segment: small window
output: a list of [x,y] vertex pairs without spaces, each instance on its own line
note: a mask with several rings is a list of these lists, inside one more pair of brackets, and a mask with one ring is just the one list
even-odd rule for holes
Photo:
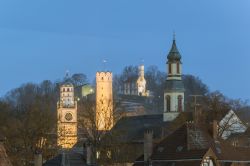
[[172,67],[171,63],[168,64],[169,70],[169,74],[173,73],[172,72]]
[[177,74],[180,74],[180,66],[178,62],[176,65],[177,70]]
[[166,108],[167,110],[165,111],[170,112],[171,106],[171,99],[169,95],[167,95],[165,101],[166,99]]
[[178,98],[178,112],[182,112],[182,108],[183,110],[182,105],[182,99],[183,99],[181,95],[179,95]]

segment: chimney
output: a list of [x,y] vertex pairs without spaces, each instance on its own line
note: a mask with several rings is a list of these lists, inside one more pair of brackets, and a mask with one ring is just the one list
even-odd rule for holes
[[144,162],[148,162],[152,154],[153,148],[153,131],[147,130],[144,134]]
[[218,124],[217,120],[213,120],[213,139],[216,140],[218,139]]
[[86,142],[86,159],[87,165],[93,165],[94,164],[93,161],[93,150],[92,145],[89,141],[87,144]]
[[193,145],[194,147],[193,143],[192,138],[193,140],[193,136],[195,133],[195,129],[194,122],[192,121],[188,121],[186,122],[187,134],[187,149],[189,150],[193,149]]
[[42,152],[40,150],[36,150],[34,156],[34,166],[42,166],[43,162],[42,156]]

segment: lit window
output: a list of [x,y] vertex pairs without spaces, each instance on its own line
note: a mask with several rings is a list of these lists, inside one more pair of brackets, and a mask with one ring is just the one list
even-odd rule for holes
[[96,154],[96,158],[99,159],[100,157],[100,151],[97,151]]
[[107,152],[107,156],[110,160],[111,158],[111,151],[109,149]]

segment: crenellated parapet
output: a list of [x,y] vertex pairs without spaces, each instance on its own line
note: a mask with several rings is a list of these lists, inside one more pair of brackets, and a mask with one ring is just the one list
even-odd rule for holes
[[112,72],[107,72],[109,71],[105,72],[97,72],[96,75],[96,81],[112,81]]

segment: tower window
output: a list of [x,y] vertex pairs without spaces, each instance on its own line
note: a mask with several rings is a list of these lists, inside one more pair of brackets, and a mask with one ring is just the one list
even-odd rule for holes
[[70,91],[68,87],[67,89],[68,93]]
[[173,73],[172,72],[172,67],[171,63],[168,64],[169,70],[169,74]]
[[177,74],[180,74],[180,66],[178,62],[176,66],[177,68]]
[[182,112],[183,111],[182,108],[183,110],[182,105],[182,99],[183,99],[181,95],[179,95],[178,98],[178,112]]
[[166,108],[167,110],[165,111],[170,112],[171,108],[171,99],[169,95],[167,95],[165,99],[166,101]]

